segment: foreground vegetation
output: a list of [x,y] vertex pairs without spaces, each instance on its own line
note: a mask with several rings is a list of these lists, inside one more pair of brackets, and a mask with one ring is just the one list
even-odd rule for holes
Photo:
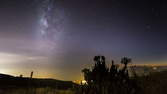
[[[116,65],[114,61],[112,59],[112,65],[109,67],[106,66],[105,57],[103,56],[95,56],[94,59],[95,64],[93,65],[91,69],[86,68],[81,71],[84,73],[84,77],[86,81],[86,83],[81,83],[81,85],[79,85],[75,84],[70,81],[63,81],[52,79],[39,79],[31,78],[15,77],[8,75],[0,74],[0,94],[166,94],[167,92],[167,71],[155,72],[151,72],[151,73],[147,75],[139,76],[137,75],[134,68],[132,67],[128,68],[128,64],[131,63],[131,59],[126,57],[122,58],[120,63],[122,63],[120,65]],[[130,77],[129,73],[133,74]]]
[[30,78],[20,77],[16,77],[4,74],[0,74],[0,94],[73,94],[75,93],[74,90],[71,89],[77,85],[75,84],[71,81],[64,81],[53,79],[42,79]]
[[146,76],[137,77],[139,78],[137,79],[139,83],[138,84],[140,85],[141,89],[141,94],[167,94],[167,71],[165,70],[166,71],[157,72],[153,72]]
[[11,89],[3,91],[0,91],[0,94],[75,94],[75,92],[74,91],[69,89],[70,90],[61,90],[53,88],[45,87],[47,88],[19,88]]
[[[79,90],[78,94],[166,94],[167,92],[167,71],[159,72],[153,72],[147,75],[139,76],[136,74],[135,69],[134,70],[131,66],[129,70],[127,66],[131,61],[131,59],[126,57],[122,58],[121,61],[121,66],[115,65],[113,59],[112,61],[112,65],[109,67],[106,66],[105,61],[105,57],[103,56],[95,56],[94,59],[95,64],[94,65],[91,69],[86,68],[81,71],[84,73],[84,77],[87,82],[87,83],[82,85],[80,90]],[[132,75],[131,76],[129,75],[130,71]]]
[[105,58],[104,56],[95,56],[94,59],[95,64],[92,69],[88,69],[86,68],[81,71],[84,73],[85,80],[87,81],[87,84],[83,85],[83,88],[80,93],[83,94],[140,94],[140,88],[138,84],[137,83],[135,72],[133,77],[129,77],[129,73],[127,67],[127,66],[131,61],[131,59],[126,57],[122,58],[121,60],[122,68],[119,68],[119,66],[115,65],[113,60],[112,59],[112,64],[110,68],[109,69],[106,65]]

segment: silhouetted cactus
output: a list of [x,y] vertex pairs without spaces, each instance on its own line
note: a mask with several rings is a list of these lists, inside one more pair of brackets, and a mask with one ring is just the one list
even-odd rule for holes
[[91,75],[91,71],[88,69],[86,68],[81,71],[84,73],[84,77],[88,84],[92,83],[91,82],[91,77],[92,79]]
[[124,64],[123,72],[124,70],[124,73],[127,68],[127,66],[131,61],[131,59],[126,57],[124,57],[121,59],[121,63]]
[[119,67],[115,65],[113,60],[112,59],[112,64],[110,68],[107,68],[106,64],[105,63],[105,57],[103,56],[95,56],[94,59],[95,64],[91,70],[86,68],[81,71],[84,73],[85,80],[87,81],[87,85],[85,85],[83,91],[87,94],[136,94],[137,88],[137,84],[135,84],[135,81],[129,77],[129,73],[127,67],[127,66],[131,61],[131,59],[126,57],[123,57],[121,60],[121,64],[123,64],[123,68],[117,68]]

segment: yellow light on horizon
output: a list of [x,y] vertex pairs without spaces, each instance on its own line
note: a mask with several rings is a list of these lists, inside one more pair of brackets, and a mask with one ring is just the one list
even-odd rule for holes
[[85,80],[80,81],[83,83],[81,84],[87,84],[87,81]]

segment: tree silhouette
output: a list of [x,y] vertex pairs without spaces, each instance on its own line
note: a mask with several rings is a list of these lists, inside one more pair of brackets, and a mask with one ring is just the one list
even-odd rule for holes
[[121,63],[124,64],[123,72],[124,71],[127,69],[127,66],[130,62],[131,64],[131,59],[126,57],[124,57],[121,59]]
[[137,89],[137,85],[135,84],[135,80],[130,78],[129,75],[127,66],[130,62],[131,64],[131,59],[126,57],[124,57],[122,58],[120,63],[123,64],[123,68],[119,68],[119,67],[115,65],[113,60],[111,61],[112,63],[111,67],[109,69],[106,65],[105,57],[103,56],[95,56],[94,59],[95,64],[94,65],[91,70],[86,68],[81,71],[84,73],[84,77],[87,82],[86,88],[84,90],[84,94],[86,91],[86,94],[136,94]]
[[84,78],[89,85],[91,82],[91,77],[92,79],[91,75],[91,71],[89,69],[85,68],[81,71],[84,73]]

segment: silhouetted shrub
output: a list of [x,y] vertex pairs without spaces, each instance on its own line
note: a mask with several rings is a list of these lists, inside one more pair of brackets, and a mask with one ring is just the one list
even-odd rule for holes
[[110,68],[107,67],[105,63],[105,57],[103,56],[95,56],[94,59],[95,64],[94,65],[92,69],[88,69],[86,68],[81,71],[84,73],[84,77],[88,84],[82,85],[82,89],[81,93],[84,94],[135,94],[139,93],[138,90],[140,89],[138,85],[136,80],[137,76],[129,77],[129,74],[127,66],[131,61],[131,59],[126,57],[124,57],[121,59],[121,63],[122,67],[120,67],[114,64],[114,62],[112,59],[112,64]]

